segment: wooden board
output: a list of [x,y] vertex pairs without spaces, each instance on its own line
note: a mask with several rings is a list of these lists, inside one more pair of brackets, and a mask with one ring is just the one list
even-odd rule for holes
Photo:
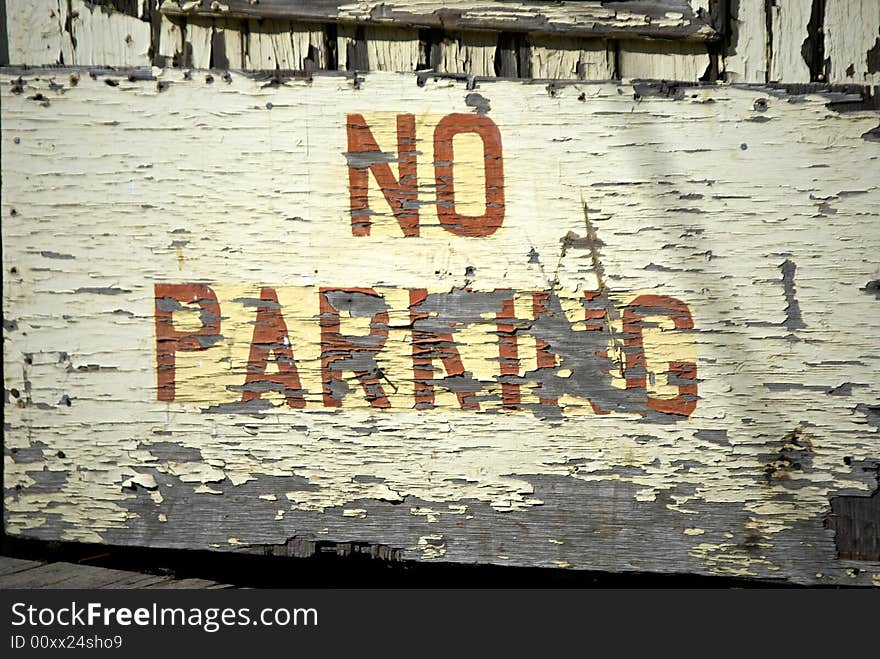
[[630,2],[592,0],[572,2],[497,2],[490,0],[409,0],[401,2],[355,2],[335,0],[262,0],[257,3],[247,0],[228,0],[224,2],[179,0],[164,0],[160,10],[168,16],[226,16],[250,18],[390,24],[398,26],[469,30],[477,29],[544,32],[586,36],[660,37],[705,40],[717,36],[700,10],[701,0],[662,0]]
[[726,3],[728,12],[725,17],[730,25],[730,42],[724,49],[723,77],[730,82],[774,82],[797,83],[819,82],[871,86],[880,85],[880,0],[798,0],[774,3],[769,0],[739,0]]
[[856,98],[755,88],[483,82],[383,73],[274,79],[169,70],[133,74],[56,70],[2,73],[2,203],[5,423],[5,531],[32,538],[260,552],[319,541],[370,545],[380,554],[420,560],[731,575],[805,583],[879,584],[877,468],[880,460],[877,340],[880,233],[878,114]]
[[43,563],[4,556],[0,556],[0,590],[25,589],[157,589],[222,589],[230,586],[200,579],[176,579],[166,576],[160,576],[94,566],[62,562]]

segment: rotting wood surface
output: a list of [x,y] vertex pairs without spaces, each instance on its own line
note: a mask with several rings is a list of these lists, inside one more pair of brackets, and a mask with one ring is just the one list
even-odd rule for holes
[[11,535],[120,544],[252,551],[329,542],[367,544],[399,558],[623,571],[689,572],[813,583],[880,584],[876,509],[880,457],[876,330],[880,273],[877,112],[842,94],[791,95],[771,88],[673,87],[666,85],[470,83],[431,75],[361,74],[266,80],[241,75],[159,69],[135,74],[57,70],[6,72],[2,78],[5,527]]

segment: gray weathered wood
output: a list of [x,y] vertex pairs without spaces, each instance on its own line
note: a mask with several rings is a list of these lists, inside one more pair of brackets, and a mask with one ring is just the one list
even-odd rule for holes
[[347,2],[343,0],[261,0],[258,4],[245,0],[227,0],[221,3],[211,1],[165,0],[160,8],[165,15],[198,16],[221,16],[308,21],[332,21],[387,24],[403,27],[441,28],[447,30],[499,30],[532,31],[584,36],[673,38],[703,40],[713,38],[717,35],[703,17],[696,13],[691,0],[675,0],[624,2],[593,1],[575,2],[495,2],[488,0],[453,0],[444,2],[433,0]]
[[32,569],[41,565],[42,564],[35,561],[33,561],[4,556],[0,556],[0,576],[5,576]]
[[148,588],[153,589],[212,589],[230,587],[213,581],[199,579],[174,579],[170,577],[144,574],[122,570],[61,562],[43,563],[35,561],[0,556],[0,589],[97,589],[101,588],[120,589]]

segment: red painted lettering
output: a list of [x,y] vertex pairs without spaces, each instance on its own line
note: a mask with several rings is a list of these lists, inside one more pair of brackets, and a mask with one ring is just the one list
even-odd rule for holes
[[[418,305],[427,299],[427,291],[423,289],[410,290],[410,315],[413,326],[412,337],[412,353],[416,409],[434,409],[433,360],[440,359],[449,377],[464,376],[464,369],[458,349],[450,333],[437,333],[418,328],[418,321],[428,318],[428,314],[417,310]],[[471,399],[478,391],[457,391],[456,393],[461,409],[480,410],[479,402]]]
[[371,328],[368,335],[360,336],[342,335],[340,329],[340,311],[345,309],[354,316],[368,315],[356,310],[357,303],[365,301],[371,306],[384,308],[384,301],[374,290],[365,288],[350,288],[342,289],[320,288],[320,322],[322,342],[322,368],[323,402],[325,407],[340,407],[348,387],[342,376],[342,371],[352,371],[363,387],[367,399],[373,407],[388,408],[390,404],[379,381],[381,373],[374,356],[382,349],[387,338],[389,317],[386,310],[371,313]]
[[[275,289],[271,288],[262,288],[252,337],[243,394],[242,402],[261,398],[264,391],[275,390],[283,393],[289,406],[293,408],[304,408],[306,403],[287,330]],[[278,371],[274,374],[266,374],[269,357],[273,352]]]
[[[693,319],[686,304],[674,298],[656,295],[640,295],[626,307],[623,317],[624,344],[626,352],[626,388],[646,388],[646,360],[644,351],[641,319],[650,316],[665,316],[671,318],[676,329],[694,329]],[[663,413],[690,416],[697,406],[697,365],[693,362],[673,361],[668,366],[670,379],[676,378],[679,394],[673,399],[664,399],[648,396],[647,403],[649,408]]]
[[[457,235],[471,237],[491,236],[502,224],[505,212],[504,180],[501,139],[497,125],[490,119],[482,114],[449,114],[439,122],[434,132],[434,156],[437,191],[437,210],[440,226]],[[482,139],[484,152],[485,188],[485,212],[478,216],[469,216],[458,213],[455,208],[455,192],[453,166],[454,158],[453,139],[457,134],[475,133]]]
[[368,199],[369,173],[373,174],[405,236],[419,236],[419,222],[417,188],[417,165],[415,143],[415,120],[412,114],[397,115],[398,180],[394,178],[390,166],[372,134],[363,116],[359,114],[348,114],[347,122],[349,187],[352,231],[353,236],[369,236],[371,227],[370,212]]
[[[154,284],[157,369],[157,398],[161,401],[173,401],[175,397],[175,356],[177,352],[199,351],[209,348],[222,338],[219,333],[221,324],[220,307],[215,294],[210,287],[198,284]],[[201,328],[191,332],[181,332],[175,329],[173,319],[174,311],[184,310],[184,304],[197,304],[200,310]]]

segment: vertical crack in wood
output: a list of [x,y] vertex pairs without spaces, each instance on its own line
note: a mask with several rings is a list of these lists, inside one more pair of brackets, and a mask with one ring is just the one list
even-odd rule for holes
[[6,5],[5,0],[0,2],[0,66],[5,66],[9,65],[9,55],[7,31],[7,26]]
[[512,78],[526,78],[531,77],[531,67],[530,46],[525,33],[499,32],[494,60],[494,72],[497,77]]
[[613,49],[612,72],[612,80],[618,81],[622,80],[620,49],[620,40],[614,40],[611,45]]
[[517,77],[522,78],[532,78],[531,53],[531,46],[526,34],[521,33],[516,35],[516,49]]
[[431,70],[436,71],[442,56],[442,51],[441,51],[444,34],[442,30],[436,29],[424,29],[419,30],[420,52],[420,60],[416,70]]
[[161,67],[165,66],[165,58],[160,55],[161,49],[161,26],[162,16],[159,10],[159,0],[151,0],[147,3],[148,9],[147,17],[148,16],[151,28],[151,35],[150,46],[148,52],[148,57],[153,65]]
[[700,81],[713,83],[724,76],[722,61],[728,56],[730,47],[731,9],[730,5],[732,0],[709,0],[709,23],[718,35],[718,38],[707,42],[707,49],[709,54],[710,62]]
[[212,27],[211,46],[209,61],[209,66],[213,69],[229,69],[229,61],[226,50],[225,33],[217,29],[216,25]]
[[[65,22],[64,29],[69,35],[72,49],[75,51],[77,47],[77,41],[72,23],[73,22],[74,14],[72,6],[72,0],[66,0],[67,8],[65,15]],[[63,55],[61,64],[63,64]]]
[[494,59],[494,72],[496,77],[515,77],[515,72],[512,72],[515,67],[515,62],[511,62],[512,56],[512,34],[503,32],[498,34],[497,39],[497,44]]
[[831,59],[825,59],[824,26],[826,7],[826,0],[812,0],[812,5],[810,18],[806,27],[807,31],[807,36],[802,45],[801,54],[809,69],[811,82],[825,82]]
[[774,41],[773,32],[773,9],[776,5],[774,0],[764,0],[766,37],[765,54],[766,67],[765,72],[765,82],[770,84],[772,75],[771,72],[771,66],[773,58]]
[[327,23],[323,25],[324,39],[324,44],[326,56],[326,60],[325,69],[332,71],[338,70],[339,66],[338,57],[338,31],[336,23]]
[[346,71],[370,71],[370,65],[364,27],[360,25],[355,28],[354,38],[346,43]]
[[177,63],[173,63],[173,66],[183,68],[187,68],[192,67],[192,44],[187,40],[188,34],[188,23],[186,18],[182,18],[180,23],[181,41],[181,47],[182,49]]

